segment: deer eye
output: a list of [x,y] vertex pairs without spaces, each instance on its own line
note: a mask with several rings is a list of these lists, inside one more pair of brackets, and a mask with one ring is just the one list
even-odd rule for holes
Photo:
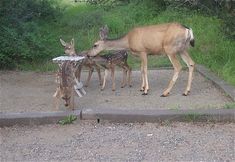
[[96,43],[93,47],[95,48],[99,46],[97,45]]

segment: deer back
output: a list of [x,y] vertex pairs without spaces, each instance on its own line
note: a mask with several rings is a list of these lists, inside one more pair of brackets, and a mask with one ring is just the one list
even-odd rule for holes
[[61,87],[71,87],[74,83],[74,70],[71,62],[70,61],[67,61],[63,62],[59,70],[59,75],[60,77],[59,82]]

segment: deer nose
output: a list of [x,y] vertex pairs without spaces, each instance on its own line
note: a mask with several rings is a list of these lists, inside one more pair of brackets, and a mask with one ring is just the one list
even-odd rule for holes
[[68,103],[66,103],[65,105],[67,108],[68,104]]

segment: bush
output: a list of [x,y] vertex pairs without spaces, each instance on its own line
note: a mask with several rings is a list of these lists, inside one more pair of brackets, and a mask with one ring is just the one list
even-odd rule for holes
[[0,69],[9,68],[15,68],[17,64],[24,62],[29,62],[42,60],[48,56],[47,50],[48,42],[50,35],[42,35],[40,25],[41,25],[40,21],[44,20],[51,21],[55,21],[57,16],[60,14],[60,10],[54,6],[56,6],[53,1],[45,0],[10,0],[12,1],[5,0],[1,0],[0,5],[0,28],[1,32],[0,41]]
[[213,0],[193,0],[189,1],[181,0],[175,1],[169,0],[165,0],[168,6],[172,8],[180,9],[184,7],[185,8],[187,8],[191,10],[198,11],[206,16],[215,16],[223,20],[223,24],[221,27],[221,31],[223,31],[226,35],[228,37],[231,39],[235,40],[235,1]]
[[96,10],[92,11],[82,12],[74,16],[69,19],[66,20],[65,25],[69,25],[67,26],[80,29],[90,29],[94,27],[95,26],[101,26],[103,23],[103,13],[101,11]]

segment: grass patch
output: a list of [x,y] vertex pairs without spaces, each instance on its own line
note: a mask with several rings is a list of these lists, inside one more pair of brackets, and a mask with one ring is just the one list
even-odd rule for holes
[[77,120],[77,117],[74,115],[70,115],[66,117],[58,122],[58,123],[62,125],[71,124],[76,120]]
[[226,103],[224,106],[225,109],[235,109],[235,102],[231,102],[233,103]]
[[193,122],[197,121],[200,117],[200,114],[194,113],[188,113],[190,114],[186,114],[184,117],[184,120],[188,122]]

